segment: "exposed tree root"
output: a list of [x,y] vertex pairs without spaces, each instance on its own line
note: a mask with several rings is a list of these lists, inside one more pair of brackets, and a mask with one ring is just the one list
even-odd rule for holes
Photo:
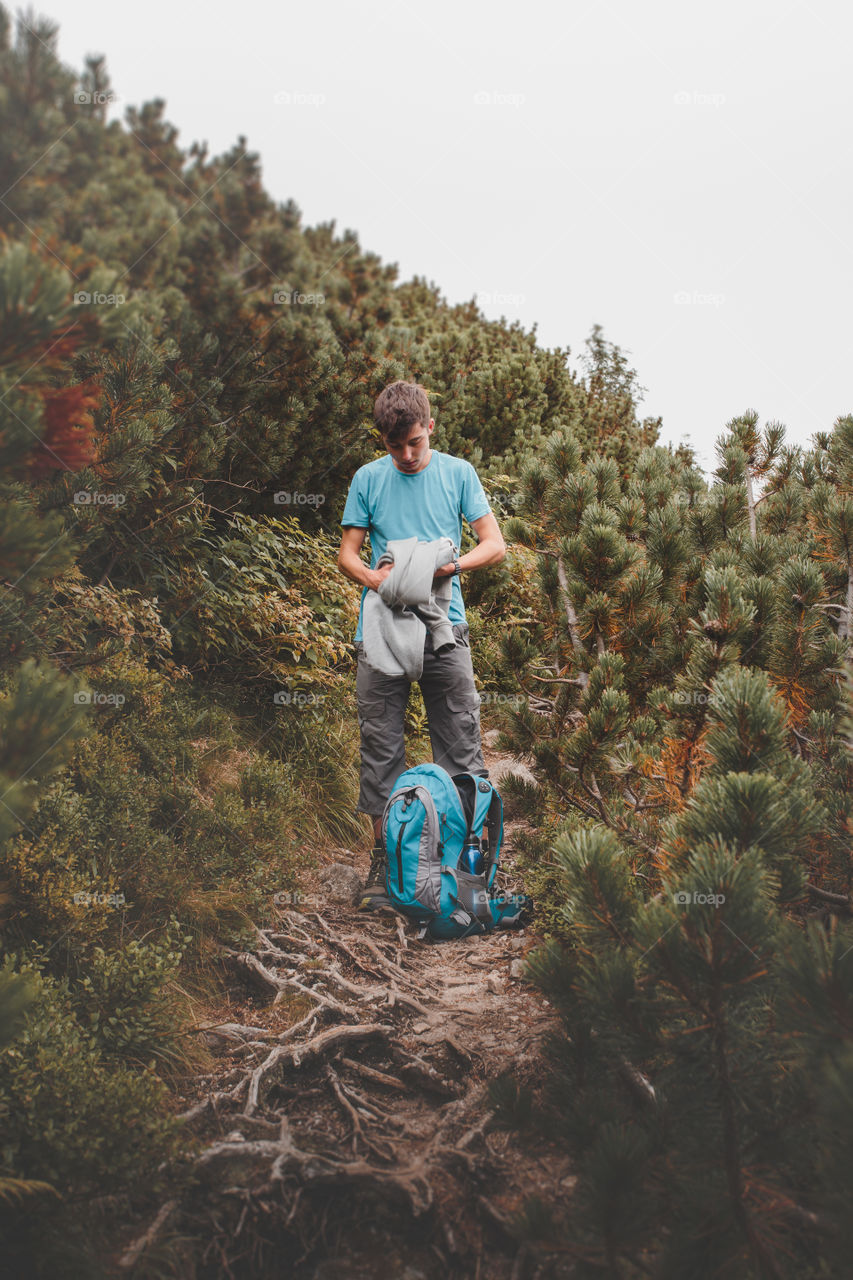
[[[515,1171],[487,1138],[486,1080],[520,1061],[552,1016],[507,976],[514,950],[508,937],[434,947],[417,941],[402,919],[357,916],[350,908],[330,908],[324,914],[282,910],[278,928],[258,930],[253,951],[225,951],[226,962],[268,1014],[269,1026],[255,1011],[246,1019],[199,1027],[212,1050],[226,1057],[231,1069],[181,1117],[196,1138],[195,1184],[182,1201],[170,1200],[119,1259],[120,1269],[129,1270],[166,1228],[177,1231],[208,1222],[209,1257],[222,1259],[221,1275],[255,1275],[234,1261],[245,1256],[243,1241],[286,1242],[289,1269],[275,1275],[311,1275],[299,1266],[343,1229],[344,1209],[357,1221],[362,1202],[375,1206],[363,1220],[375,1222],[377,1212],[394,1215],[400,1232],[415,1231],[415,1222],[430,1221],[422,1243],[439,1275],[508,1277],[524,1273],[527,1256],[492,1195],[497,1184]],[[296,1018],[282,1028],[281,1013],[292,1008]],[[512,1037],[504,1035],[505,1014],[514,1022]]]

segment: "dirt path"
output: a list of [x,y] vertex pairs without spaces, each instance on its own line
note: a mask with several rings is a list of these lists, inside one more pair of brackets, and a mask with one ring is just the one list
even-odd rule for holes
[[[574,1182],[564,1153],[533,1130],[494,1127],[486,1096],[488,1083],[506,1072],[535,1090],[541,1075],[540,1044],[556,1017],[521,974],[524,954],[537,942],[531,928],[436,944],[418,940],[416,926],[391,913],[368,914],[316,892],[324,877],[323,867],[295,903],[282,905],[280,926],[259,932],[253,951],[228,956],[241,985],[256,992],[241,1008],[244,1018],[207,1033],[221,1066],[200,1084],[198,1100],[184,1113],[188,1126],[205,1144],[197,1166],[199,1184],[187,1200],[165,1206],[157,1234],[209,1226],[210,1246],[200,1277],[293,1277],[300,1280],[444,1280],[448,1277],[506,1280],[571,1274],[559,1254],[541,1254],[525,1242],[514,1221],[533,1197],[557,1215]],[[509,893],[522,887],[515,874],[512,844],[517,825],[508,821],[497,888]],[[494,782],[515,763],[487,747],[485,756]],[[349,855],[363,879],[368,857]]]

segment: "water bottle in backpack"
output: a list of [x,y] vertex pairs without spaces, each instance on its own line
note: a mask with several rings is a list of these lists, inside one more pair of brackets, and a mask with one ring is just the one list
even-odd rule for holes
[[482,875],[484,867],[484,861],[480,839],[472,833],[468,840],[460,858],[459,866],[461,870],[465,871],[472,875]]

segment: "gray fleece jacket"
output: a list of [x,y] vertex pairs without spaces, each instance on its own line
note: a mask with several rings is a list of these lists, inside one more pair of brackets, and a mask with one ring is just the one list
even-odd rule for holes
[[447,575],[433,591],[433,580],[436,569],[452,561],[459,552],[449,536],[426,542],[414,537],[390,540],[376,567],[391,563],[394,567],[377,590],[368,590],[364,600],[362,627],[365,661],[373,668],[387,675],[419,679],[423,670],[423,654],[427,627],[431,633],[434,653],[438,654],[455,647],[456,642],[448,615],[453,579]]

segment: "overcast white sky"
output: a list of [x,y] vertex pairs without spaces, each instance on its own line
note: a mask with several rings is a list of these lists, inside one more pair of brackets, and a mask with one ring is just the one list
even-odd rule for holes
[[110,118],[123,118],[124,107],[162,96],[183,148],[203,139],[217,155],[243,135],[261,158],[265,184],[275,200],[295,199],[307,225],[335,219],[338,231],[354,228],[363,247],[398,265],[401,281],[419,274],[436,283],[450,303],[477,297],[485,314],[536,326],[542,345],[571,347],[574,366],[594,322],[626,352],[648,392],[640,412],[663,416],[663,440],[690,440],[706,468],[714,464],[713,442],[730,418],[749,408],[788,427],[788,440],[802,442],[853,409],[851,377],[851,9],[841,1],[725,0],[703,7],[670,0],[589,0],[579,3],[366,0],[325,3],[211,0],[203,5],[150,0],[143,9],[106,0],[45,0],[36,11],[59,22],[59,56],[79,70],[87,53],[104,53],[118,101]]

